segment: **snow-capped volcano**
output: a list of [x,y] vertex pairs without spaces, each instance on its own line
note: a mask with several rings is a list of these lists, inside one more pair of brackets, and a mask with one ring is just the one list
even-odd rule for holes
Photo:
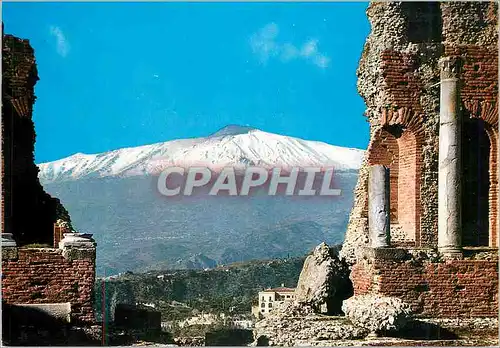
[[258,129],[249,126],[233,125],[229,125],[225,127],[212,134],[211,137],[226,136],[233,136],[235,135],[248,133],[252,131],[258,131]]
[[[303,255],[323,241],[332,244],[340,243],[343,238],[354,197],[354,191],[364,151],[352,149],[270,133],[246,126],[230,125],[206,137],[177,140],[130,148],[124,148],[99,154],[78,154],[52,162],[39,165],[41,182],[48,193],[59,198],[69,212],[74,226],[78,231],[92,233],[97,243],[97,274],[115,274],[129,270],[168,269],[206,267],[206,262],[225,264],[238,261],[286,257]],[[341,196],[321,197],[254,195],[232,197],[207,195],[199,199],[190,196],[166,197],[158,193],[155,177],[149,176],[169,165],[184,166],[203,165],[215,169],[225,166],[239,167],[252,166],[270,167],[305,166],[333,167],[337,171],[332,184],[342,192]],[[192,260],[204,260],[201,264]]]
[[78,153],[69,157],[51,162],[39,164],[39,177],[42,182],[47,183],[58,181],[75,180],[87,177],[99,177],[130,176],[154,174],[165,167],[173,165],[186,167],[195,165],[199,165],[217,168],[224,166],[233,166],[238,167],[251,165],[265,167],[318,166],[333,167],[337,170],[359,169],[364,155],[364,151],[357,149],[335,146],[321,142],[304,140],[297,138],[270,133],[246,126],[230,125],[209,136],[197,138],[176,140],[136,147],[120,149],[98,154],[86,154]]

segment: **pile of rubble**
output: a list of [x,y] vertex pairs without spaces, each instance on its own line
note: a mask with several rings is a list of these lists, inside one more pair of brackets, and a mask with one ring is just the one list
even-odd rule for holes
[[277,307],[262,320],[256,323],[254,334],[255,340],[252,345],[257,346],[290,346],[308,344],[314,342],[320,342],[344,340],[358,340],[382,331],[402,329],[411,319],[411,312],[408,305],[395,298],[388,298],[372,296],[358,296],[352,297],[352,284],[350,283],[348,266],[323,242],[306,259],[299,280],[294,301],[286,302]]
[[411,307],[398,298],[390,297],[384,297],[369,295],[356,296],[344,301],[342,309],[346,316],[355,325],[364,328],[375,334],[382,331],[396,331],[405,327],[412,319]]
[[327,340],[350,339],[357,339],[365,337],[369,332],[365,329],[352,325],[349,321],[342,317],[338,316],[327,316],[314,313],[312,307],[295,303],[286,303],[269,314],[265,319],[258,322],[255,327],[254,336],[256,340],[253,345],[266,346],[295,346],[297,341],[312,340]]

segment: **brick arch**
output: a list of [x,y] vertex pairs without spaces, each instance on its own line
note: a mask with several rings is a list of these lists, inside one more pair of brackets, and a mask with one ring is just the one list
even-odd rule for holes
[[499,204],[498,189],[498,180],[499,182],[498,173],[498,128],[487,125],[486,130],[490,143],[489,173],[490,180],[489,199],[489,247],[498,247],[498,208]]
[[[396,170],[395,178],[391,174],[391,212],[394,205],[395,210],[394,214],[398,219],[391,219],[391,236],[394,246],[421,246],[421,226],[420,222],[422,209],[420,197],[420,188],[422,177],[422,147],[424,136],[421,125],[423,116],[415,112],[410,108],[403,107],[398,109],[388,108],[382,108],[380,120],[381,127],[379,131],[374,133],[374,139],[381,137],[386,133],[390,134],[397,143],[392,147],[397,150],[393,151],[394,155],[391,171]],[[377,163],[375,161],[371,164],[386,164],[381,162]],[[377,144],[376,140],[373,145],[375,150]]]
[[484,131],[482,136],[488,138],[489,148],[488,168],[489,188],[487,197],[488,213],[488,239],[481,244],[485,246],[487,245],[491,247],[498,247],[498,208],[499,204],[498,189],[498,112],[498,106],[496,102],[464,100],[464,105],[466,112],[464,123],[464,128],[472,124],[466,119],[476,119],[484,122]]
[[382,127],[373,134],[373,141],[368,152],[368,165],[374,165],[378,164],[387,166],[390,170],[390,218],[391,224],[398,222],[398,183],[399,161],[399,148],[397,140],[395,136]]

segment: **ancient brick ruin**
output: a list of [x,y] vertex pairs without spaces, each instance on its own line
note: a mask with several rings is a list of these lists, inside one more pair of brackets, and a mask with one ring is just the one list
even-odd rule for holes
[[[23,248],[3,247],[2,252],[2,298],[5,303],[10,304],[70,303],[71,309],[71,321],[75,323],[94,323],[93,293],[95,277],[95,247],[91,244],[84,248],[81,243],[77,248],[62,247],[58,248]],[[85,249],[89,250],[86,254]]]
[[[425,316],[447,317],[462,316],[498,316],[498,59],[497,4],[493,2],[373,2],[366,11],[372,27],[358,67],[358,89],[367,104],[366,116],[370,124],[370,140],[364,164],[361,170],[342,254],[353,265],[351,276],[356,294],[372,293],[400,297],[410,304],[416,313]],[[370,199],[369,191],[377,189],[375,180],[370,181],[370,175],[381,165],[389,169],[388,185],[378,187],[378,197]],[[389,242],[386,246],[380,236],[386,233],[376,222],[386,213]],[[388,201],[386,207],[375,201],[385,195]]]
[[[14,238],[19,244],[40,243],[52,244],[53,223],[59,218],[69,221],[69,216],[67,212],[57,199],[50,196],[43,189],[38,179],[38,169],[34,162],[35,129],[32,119],[33,105],[35,101],[34,87],[38,79],[36,64],[33,50],[28,41],[19,39],[10,35],[4,35],[2,53],[2,211],[3,233],[13,233]],[[31,217],[26,219],[26,213]]]
[[4,35],[2,26],[3,43],[2,52],[2,207],[2,305],[7,306],[31,304],[58,304],[71,308],[71,321],[75,323],[89,323],[94,321],[93,298],[93,290],[95,278],[95,243],[89,235],[73,233],[68,213],[56,198],[51,197],[43,189],[37,177],[38,169],[34,162],[34,151],[35,133],[32,115],[35,100],[34,87],[38,77],[33,49],[27,40],[22,40],[10,35]]

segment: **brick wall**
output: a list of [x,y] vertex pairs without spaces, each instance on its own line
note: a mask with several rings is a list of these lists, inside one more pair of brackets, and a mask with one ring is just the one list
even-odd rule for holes
[[[70,302],[72,311],[72,321],[79,323],[91,323],[95,320],[93,307],[95,274],[95,257],[88,257],[69,259],[63,256],[63,249],[14,248],[14,250],[6,250],[12,248],[2,248],[2,300],[9,304],[24,303],[55,303]],[[17,258],[14,252],[17,249]]]
[[[438,144],[438,132],[425,134],[426,123],[431,115],[426,115],[421,103],[425,92],[430,89],[416,72],[426,57],[422,58],[415,53],[400,52],[393,50],[386,50],[381,53],[380,58],[385,91],[390,97],[390,112],[380,105],[381,115],[378,124],[382,126],[400,125],[403,129],[402,138],[412,133],[415,135],[415,144],[406,143],[402,145],[398,139],[399,148],[406,153],[399,152],[399,172],[414,176],[415,181],[408,177],[399,180],[397,219],[398,223],[407,235],[414,235],[418,246],[434,246],[437,239],[437,195],[433,188],[437,187],[437,174],[427,172],[423,162],[421,145],[425,143]],[[498,56],[496,48],[474,45],[444,44],[442,56],[462,56],[461,99],[466,111],[465,117],[480,118],[485,121],[490,141],[490,158],[489,163],[490,183],[489,206],[489,224],[490,246],[498,246],[497,230],[498,212],[498,174],[497,170],[498,124],[498,108],[496,104],[498,93]],[[409,172],[404,168],[410,165],[408,156],[416,156],[415,163],[420,163],[415,170]],[[417,153],[408,153],[415,145]],[[425,200],[421,201],[421,190],[423,188]],[[407,113],[399,111],[404,109],[412,110]],[[429,212],[422,216],[423,209]],[[378,151],[376,145],[371,151]],[[403,186],[407,192],[400,192]],[[431,168],[437,165],[430,163]],[[391,205],[395,201],[391,197]],[[432,188],[432,192],[425,188]],[[431,160],[436,162],[437,157]]]
[[365,259],[354,265],[351,274],[355,295],[374,293],[385,296],[393,296],[398,297],[411,305],[416,314],[426,317],[498,317],[498,262],[483,260],[456,260],[443,263],[429,262]]
[[465,108],[469,117],[483,119],[486,125],[486,129],[490,143],[490,148],[489,171],[490,176],[489,211],[489,222],[490,246],[497,246],[498,242],[498,233],[497,229],[498,217],[498,173],[497,169],[498,157],[498,108],[497,104],[498,92],[498,56],[497,47],[487,47],[475,45],[445,45],[445,54],[461,56],[463,61],[462,72],[461,97]]
[[62,225],[59,221],[54,224],[53,243],[53,247],[55,248],[59,248],[59,243],[63,238],[65,233],[71,233],[71,230],[67,224],[62,223]]
[[414,109],[417,117],[422,111],[420,103],[420,99],[424,86],[419,75],[414,72],[420,67],[420,59],[416,53],[408,53],[391,50],[386,50],[381,53],[381,61],[380,66],[384,80],[386,89],[391,97],[391,106],[395,108],[405,107]]
[[[52,197],[45,192],[38,179],[38,168],[34,162],[35,127],[32,119],[33,105],[35,101],[34,88],[38,78],[37,68],[33,49],[28,40],[23,40],[10,35],[3,35],[2,48],[2,180],[2,210],[3,232],[12,233],[14,238],[19,245],[34,243],[53,244],[53,224],[59,217],[70,222],[70,216],[58,199]],[[25,213],[29,211],[29,219]]]
[[[437,212],[437,200],[432,200],[432,196],[428,196],[426,200],[422,202],[421,197],[422,180],[429,184],[428,176],[424,179],[423,170],[423,162],[422,145],[425,141],[425,122],[429,119],[425,115],[420,101],[423,95],[425,88],[420,76],[414,72],[421,66],[422,58],[414,53],[405,53],[392,50],[386,50],[381,53],[381,66],[384,70],[383,75],[387,92],[391,97],[391,106],[387,108],[382,108],[381,117],[379,123],[384,127],[400,127],[401,133],[398,142],[400,150],[399,155],[399,169],[400,175],[398,187],[399,204],[398,211],[400,228],[404,231],[405,241],[414,241],[417,246],[426,245],[430,246],[436,238],[426,236],[426,234],[435,233],[435,229],[430,227],[433,219],[437,219],[437,215],[425,214],[423,228],[427,231],[422,233],[421,228],[422,205],[426,205],[426,210],[430,212]],[[433,181],[437,186],[437,175]]]
[[406,240],[416,241],[416,231],[419,230],[419,214],[417,198],[417,194],[419,187],[417,156],[418,151],[415,136],[411,131],[405,131],[398,140],[399,148],[399,167],[398,190],[398,201],[399,199],[398,214],[399,217],[398,221],[406,235]]
[[[425,91],[431,88],[423,83],[417,71],[423,60],[416,53],[405,53],[392,50],[384,50],[380,56],[385,91],[390,97],[391,101],[390,105],[378,107],[380,116],[378,120],[371,123],[381,129],[372,133],[373,145],[368,152],[369,164],[387,164],[395,174],[391,174],[391,223],[396,224],[404,233],[406,240],[415,240],[415,246],[434,247],[437,241],[437,155],[438,131],[430,132],[427,124],[432,117],[426,115],[421,103]],[[493,48],[471,45],[443,45],[443,56],[451,55],[463,57],[460,96],[465,109],[463,117],[478,118],[485,122],[487,135],[490,141],[489,175],[490,181],[488,209],[489,209],[489,246],[498,246],[498,173],[497,169],[498,157],[498,107],[496,103],[498,91],[498,53]],[[428,156],[424,152],[424,144],[427,148]],[[435,119],[440,118],[436,109]],[[394,145],[394,135],[398,140]]]

